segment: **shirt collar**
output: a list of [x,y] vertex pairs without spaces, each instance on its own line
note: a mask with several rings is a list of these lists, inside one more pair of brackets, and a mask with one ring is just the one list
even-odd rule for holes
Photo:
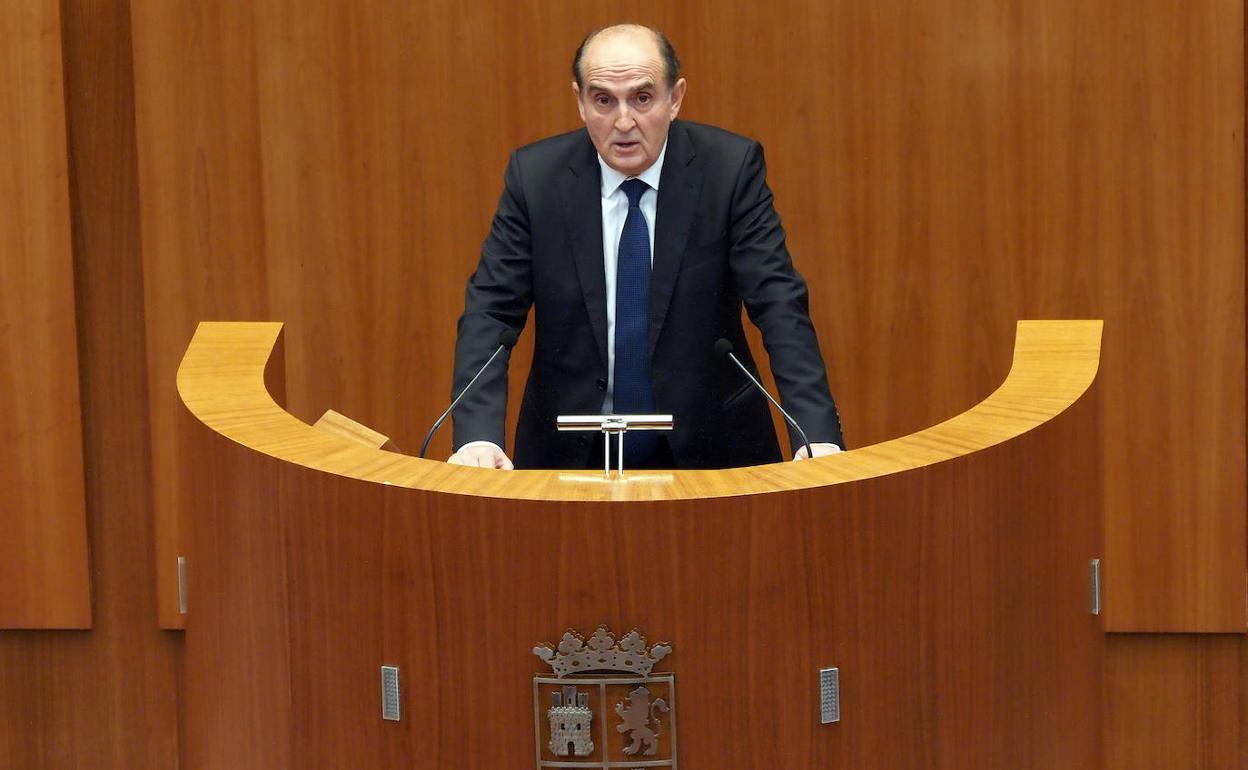
[[[601,171],[602,197],[607,198],[614,194],[623,182],[632,177],[625,175],[611,167],[604,161],[601,155],[597,155]],[[653,164],[635,178],[640,179],[657,192],[659,184],[667,146],[666,138],[659,155]]]

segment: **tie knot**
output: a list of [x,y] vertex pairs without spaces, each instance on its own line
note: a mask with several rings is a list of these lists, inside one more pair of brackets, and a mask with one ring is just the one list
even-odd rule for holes
[[637,207],[642,196],[646,190],[650,189],[648,185],[641,179],[633,178],[624,181],[621,186],[629,201],[630,208]]

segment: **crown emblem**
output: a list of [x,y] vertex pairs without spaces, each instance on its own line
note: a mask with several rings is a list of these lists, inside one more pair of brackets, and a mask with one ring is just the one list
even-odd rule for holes
[[588,641],[572,629],[564,633],[556,649],[545,643],[533,648],[534,654],[551,665],[556,676],[560,678],[573,674],[608,672],[625,672],[647,677],[655,665],[673,650],[669,643],[657,644],[647,650],[646,641],[636,630],[632,630],[617,643],[613,634],[605,625],[600,625]]

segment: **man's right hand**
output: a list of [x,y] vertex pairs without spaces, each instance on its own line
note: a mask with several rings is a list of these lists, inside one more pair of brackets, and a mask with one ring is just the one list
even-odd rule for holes
[[491,442],[483,441],[475,441],[464,445],[448,459],[448,463],[468,466],[512,470],[514,466],[512,462],[500,447]]

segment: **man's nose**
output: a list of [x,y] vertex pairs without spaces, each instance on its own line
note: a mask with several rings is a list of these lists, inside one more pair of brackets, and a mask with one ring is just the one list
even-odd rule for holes
[[615,126],[617,130],[624,131],[630,130],[636,122],[626,101],[621,101],[615,122]]

